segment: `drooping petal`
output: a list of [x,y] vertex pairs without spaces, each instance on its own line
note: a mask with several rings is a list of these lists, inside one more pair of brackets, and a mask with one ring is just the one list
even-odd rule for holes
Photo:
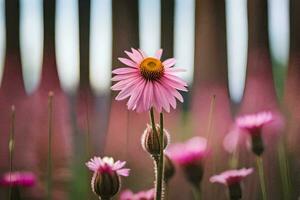
[[187,89],[181,84],[173,80],[168,79],[165,77],[163,77],[162,80],[163,83],[168,85],[172,87],[173,88],[184,91],[187,91]]
[[162,91],[161,92],[160,84],[156,82],[155,84],[154,82],[154,90],[155,88],[156,97],[158,97],[158,99],[156,99],[160,102],[158,102],[160,106],[161,106],[168,112],[170,111],[170,107],[169,103],[166,98]]
[[168,100],[168,101],[174,110],[176,107],[176,100],[174,96],[175,95],[172,95],[171,91],[168,90],[165,86],[166,85],[160,85],[162,86],[161,88],[166,96]]
[[143,99],[144,99],[143,103],[146,109],[149,109],[151,106],[152,99],[153,93],[152,83],[148,82],[145,86]]
[[188,86],[187,83],[178,77],[170,74],[168,74],[163,77],[166,77],[168,79],[178,83],[186,87]]
[[120,92],[116,97],[116,100],[122,100],[130,96],[135,89],[139,84],[143,82],[143,79],[141,78],[137,78],[139,79],[136,79],[131,82],[123,87],[123,88]]
[[129,99],[127,105],[129,110],[135,109],[133,108],[136,107],[136,103],[141,95],[145,85],[145,80],[142,80],[141,84],[137,85],[137,87],[136,87],[134,92]]

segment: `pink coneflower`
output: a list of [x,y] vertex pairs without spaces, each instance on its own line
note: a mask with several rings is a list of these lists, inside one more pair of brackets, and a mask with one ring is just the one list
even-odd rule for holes
[[222,173],[218,175],[215,175],[210,178],[210,182],[215,183],[219,183],[228,186],[229,192],[229,196],[231,200],[235,200],[243,198],[242,197],[242,192],[240,183],[242,180],[253,172],[253,170],[252,168],[246,169],[247,168],[243,168],[241,169],[233,170],[229,170]]
[[251,134],[256,134],[257,130],[262,128],[263,126],[267,124],[273,120],[273,116],[271,112],[270,112],[265,111],[254,114],[251,114],[242,116],[236,119],[236,122],[237,126],[248,131]]
[[134,193],[130,190],[126,190],[122,192],[120,196],[120,200],[154,200],[155,196],[155,192],[154,188],[146,191],[141,191],[137,193]]
[[185,173],[186,179],[196,187],[198,187],[202,179],[203,175],[203,160],[208,154],[207,141],[205,138],[201,137],[194,137],[184,143],[179,143],[170,145],[166,152],[168,156],[182,167]]
[[105,157],[101,158],[99,157],[95,157],[90,160],[90,161],[86,163],[86,165],[90,170],[94,172],[94,174],[91,183],[92,191],[96,194],[101,198],[104,199],[109,199],[115,195],[119,191],[121,182],[120,177],[121,176],[128,176],[129,174],[129,169],[127,168],[123,168],[127,162],[123,161],[118,161],[114,162],[114,159],[110,157]]
[[183,103],[183,96],[176,90],[187,91],[187,84],[174,74],[185,70],[173,67],[177,61],[173,58],[170,58],[162,62],[160,61],[163,50],[161,49],[157,51],[154,57],[147,57],[144,52],[132,48],[132,52],[125,51],[129,58],[119,58],[120,62],[121,62],[129,67],[119,68],[112,71],[113,74],[117,74],[112,79],[112,81],[119,81],[110,88],[121,92],[116,96],[116,100],[122,100],[129,98],[127,105],[129,110],[135,110],[139,112],[149,111],[152,106],[160,113],[163,109],[168,112],[170,111],[170,104],[175,110],[176,106],[176,99]]
[[253,153],[260,157],[264,151],[264,144],[263,139],[261,135],[261,130],[263,126],[269,123],[273,120],[273,114],[270,112],[263,111],[265,112],[259,112],[259,113],[242,116],[236,119],[236,123],[239,128],[245,130],[250,134],[251,138],[251,146]]
[[33,173],[29,172],[7,172],[9,173],[5,173],[0,179],[0,185],[3,186],[14,186],[29,187],[33,186],[36,182],[36,177]]

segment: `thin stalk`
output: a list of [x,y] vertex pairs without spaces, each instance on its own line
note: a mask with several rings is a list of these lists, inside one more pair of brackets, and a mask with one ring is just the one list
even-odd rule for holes
[[284,199],[291,199],[290,193],[291,195],[290,179],[289,172],[288,161],[286,157],[285,146],[284,148],[284,143],[282,140],[279,144],[278,153],[279,163],[280,169],[281,179],[283,183],[283,189]]
[[206,131],[206,136],[209,142],[210,140],[211,134],[210,134],[211,132],[213,115],[215,106],[216,95],[213,95],[211,98],[210,108],[209,113],[208,119],[208,123]]
[[90,158],[91,154],[90,139],[90,126],[89,111],[89,107],[88,100],[86,97],[85,105],[86,103],[85,107],[86,105],[86,123],[87,127],[86,140],[86,150],[87,154],[86,152],[88,158]]
[[267,196],[266,183],[264,174],[263,161],[263,160],[261,156],[257,156],[256,159],[258,171],[259,174],[260,184],[262,194],[262,198],[263,200],[267,200]]
[[[11,174],[13,170],[13,159],[14,147],[14,143],[15,127],[15,107],[13,104],[11,107],[11,125],[10,129],[9,146],[9,161],[10,169],[10,173],[9,178],[11,183]],[[10,185],[9,188],[9,200],[13,199],[12,198],[12,185]]]
[[163,125],[164,127],[163,120],[163,114],[161,111],[160,116],[160,133],[159,137],[160,145],[160,150],[159,159],[157,175],[156,186],[156,200],[160,200],[164,198],[162,196],[163,186],[164,162],[163,156],[164,144]]
[[48,171],[47,178],[47,200],[51,200],[52,198],[52,191],[51,193],[52,187],[52,178],[51,180],[52,174],[52,152],[52,133],[53,109],[53,102],[54,94],[51,90],[48,95],[48,160],[47,173]]
[[201,200],[201,191],[200,187],[197,187],[193,186],[192,189],[193,194],[194,198],[194,200]]

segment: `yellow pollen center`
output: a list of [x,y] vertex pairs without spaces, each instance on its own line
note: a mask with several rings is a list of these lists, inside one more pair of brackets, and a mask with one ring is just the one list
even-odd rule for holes
[[164,72],[164,68],[160,60],[156,59],[157,58],[148,57],[141,62],[140,67],[140,71],[142,76],[146,79],[151,81],[159,79],[163,74]]

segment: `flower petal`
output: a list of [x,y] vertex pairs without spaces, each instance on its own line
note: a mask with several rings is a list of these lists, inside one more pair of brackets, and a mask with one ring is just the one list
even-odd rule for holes
[[174,58],[170,58],[166,60],[162,63],[164,67],[168,68],[174,66],[176,62],[176,59]]
[[154,83],[155,93],[157,94],[156,97],[160,97],[157,99],[159,100],[159,104],[163,106],[164,109],[168,112],[170,112],[170,105],[164,93],[161,89],[162,86],[157,82]]
[[162,55],[163,51],[164,50],[161,49],[157,50],[155,54],[155,59],[156,57],[159,61],[160,60]]
[[125,58],[123,58],[119,57],[118,60],[124,64],[130,67],[138,68],[138,67],[137,63],[136,63],[129,59]]
[[127,74],[131,73],[136,72],[139,70],[137,69],[126,67],[123,68],[118,68],[112,71],[113,74]]
[[144,58],[143,57],[141,53],[135,49],[133,48],[131,48],[132,51],[134,56],[136,59],[136,63],[140,64]]

